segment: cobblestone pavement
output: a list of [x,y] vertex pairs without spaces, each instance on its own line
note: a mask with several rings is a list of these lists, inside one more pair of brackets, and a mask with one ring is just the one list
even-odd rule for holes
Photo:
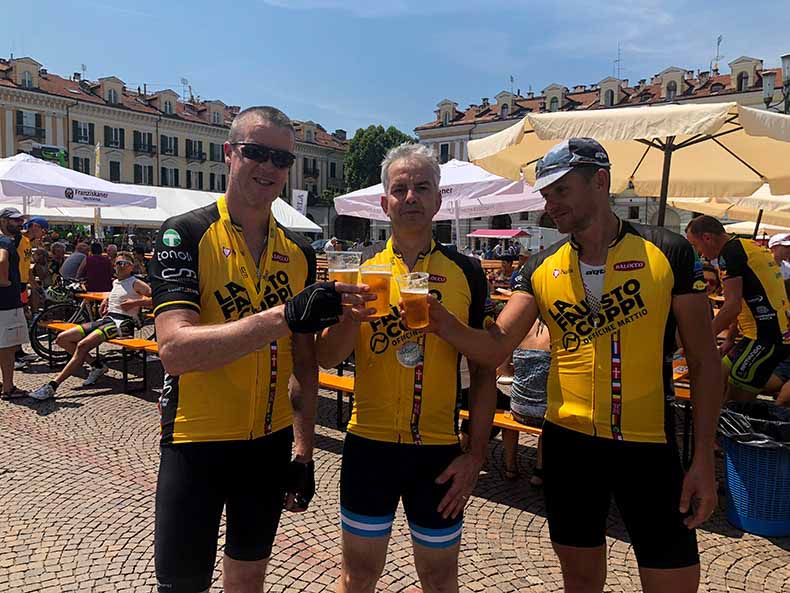
[[[36,402],[30,398],[0,404],[0,592],[29,592],[102,591],[147,593],[155,590],[153,571],[153,505],[158,458],[156,392],[138,396],[122,394],[119,372],[110,372],[94,388],[82,389],[78,377],[67,381],[54,401]],[[496,439],[466,514],[460,565],[462,591],[541,592],[562,590],[558,563],[551,549],[541,493],[529,486],[525,477],[513,483],[503,480],[501,441]],[[268,577],[267,591],[332,591],[339,572],[338,489],[342,433],[335,429],[334,399],[331,393],[321,393],[316,458],[318,492],[308,514],[283,516]],[[742,533],[729,526],[720,510],[699,532],[703,575],[702,592],[790,592],[790,538],[769,539]],[[385,571],[378,590],[408,593],[420,591],[411,560],[411,547],[402,513],[394,530]],[[608,592],[640,591],[634,554],[619,518],[613,513],[610,520]],[[18,386],[33,389],[51,377],[45,365],[35,365],[28,372],[16,374]],[[519,453],[523,469],[532,467],[536,439],[522,435]],[[212,591],[221,591],[221,565],[218,561]],[[156,371],[151,384],[161,384],[161,371]]]

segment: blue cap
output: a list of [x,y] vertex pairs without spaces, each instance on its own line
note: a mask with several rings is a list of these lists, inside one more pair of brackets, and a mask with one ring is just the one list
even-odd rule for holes
[[548,151],[544,157],[536,163],[536,181],[533,188],[538,191],[557,181],[574,168],[580,166],[593,166],[601,168],[610,168],[609,157],[602,145],[592,138],[571,138],[558,144]]
[[35,217],[28,219],[28,220],[25,226],[28,229],[33,222],[37,224],[44,229],[48,229],[48,222],[45,218],[41,217]]

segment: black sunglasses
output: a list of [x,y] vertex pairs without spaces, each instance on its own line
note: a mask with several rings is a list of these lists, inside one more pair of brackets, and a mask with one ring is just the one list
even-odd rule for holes
[[264,163],[270,160],[275,167],[282,169],[286,169],[293,165],[297,157],[290,152],[284,150],[274,149],[264,145],[260,144],[242,142],[230,143],[234,146],[239,146],[242,156],[247,159],[255,161],[259,163]]

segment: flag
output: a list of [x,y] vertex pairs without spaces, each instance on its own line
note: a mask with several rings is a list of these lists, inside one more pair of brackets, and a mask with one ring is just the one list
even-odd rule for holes
[[304,190],[298,190],[294,189],[296,190],[292,190],[292,197],[291,204],[300,214],[304,215],[306,214],[308,195],[308,191]]

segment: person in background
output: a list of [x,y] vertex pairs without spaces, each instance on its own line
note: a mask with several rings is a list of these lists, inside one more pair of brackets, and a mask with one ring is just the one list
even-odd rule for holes
[[148,262],[145,257],[146,252],[145,248],[142,244],[138,244],[133,248],[134,260],[133,262],[134,266],[134,275],[138,276],[147,277],[148,275]]
[[75,247],[75,251],[67,257],[61,266],[59,272],[62,277],[67,280],[79,280],[78,270],[79,270],[82,263],[86,258],[89,252],[89,244],[82,242],[78,242]]
[[30,307],[33,312],[37,311],[43,303],[44,291],[51,285],[53,280],[51,270],[49,263],[49,254],[45,248],[40,247],[33,250],[33,261],[30,271]]
[[50,276],[54,282],[56,278],[60,276],[60,271],[61,267],[65,261],[65,255],[66,247],[64,243],[57,241],[52,243],[50,247],[49,267],[50,271]]
[[768,248],[772,252],[775,262],[780,266],[783,282],[784,280],[786,290],[790,295],[790,233],[772,235],[768,243]]
[[109,244],[108,244],[105,251],[108,258],[112,261],[114,261],[116,256],[117,256],[118,250],[118,246],[112,243],[111,243]]
[[132,275],[132,258],[129,252],[120,252],[114,262],[117,277],[107,298],[100,305],[101,318],[96,321],[81,324],[59,334],[56,340],[57,345],[72,355],[65,368],[51,381],[30,393],[30,397],[41,401],[53,398],[57,389],[67,378],[74,375],[86,361],[91,365],[91,369],[82,386],[91,386],[108,370],[105,364],[97,357],[92,356],[90,352],[104,342],[113,339],[133,336],[136,325],[136,319],[142,306],[151,306],[151,289],[147,284]]
[[113,260],[102,254],[102,245],[98,242],[93,242],[90,246],[90,253],[82,262],[76,275],[81,278],[86,278],[86,290],[90,292],[109,292],[113,287]]
[[0,213],[0,331],[0,371],[2,375],[2,390],[0,394],[1,399],[13,399],[27,396],[27,392],[17,389],[13,382],[14,366],[14,354],[17,348],[28,341],[27,325],[20,296],[20,281],[19,258],[17,250],[17,239],[23,219],[21,212],[15,208],[4,208]]
[[513,266],[514,257],[509,254],[501,255],[501,262],[500,269],[494,276],[493,283],[499,285],[506,285],[510,286],[511,280],[514,273]]
[[511,291],[515,285],[515,281],[521,268],[525,265],[530,255],[530,253],[528,249],[524,247],[521,247],[518,256],[518,263],[515,267],[511,275],[510,280],[510,285]]
[[325,244],[324,249],[325,252],[336,251],[337,249],[338,239],[335,237],[333,237]]

